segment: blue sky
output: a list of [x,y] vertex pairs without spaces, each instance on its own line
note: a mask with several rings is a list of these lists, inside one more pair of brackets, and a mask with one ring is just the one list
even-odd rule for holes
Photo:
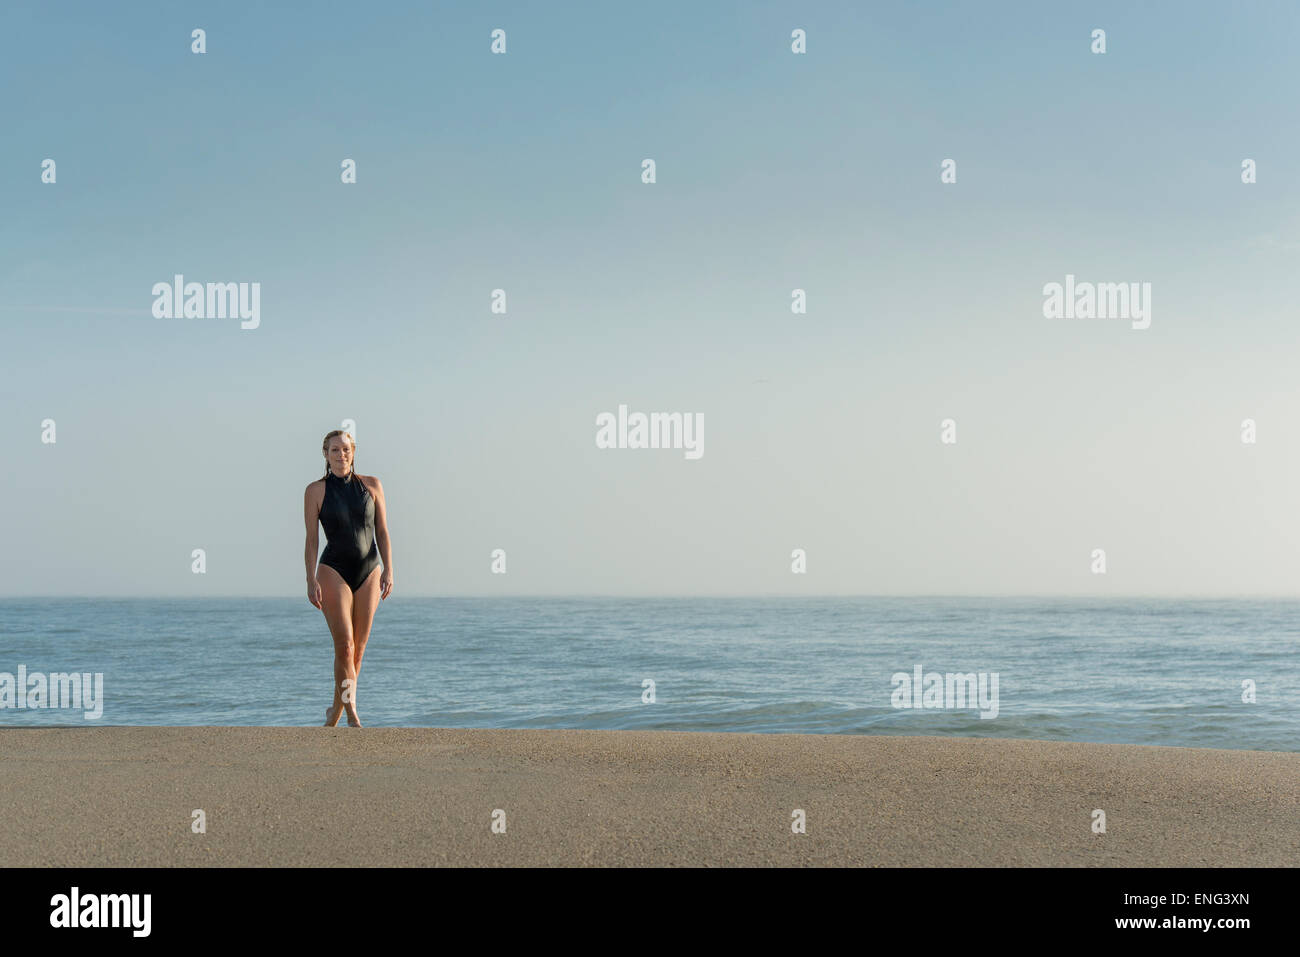
[[[1300,259],[1300,142],[1294,107],[1300,7],[1282,2],[1234,4],[523,4],[8,4],[0,31],[4,110],[0,395],[11,458],[2,482],[15,544],[0,560],[0,594],[295,595],[304,589],[302,487],[321,474],[320,439],[346,417],[357,421],[357,468],[385,482],[399,594],[1295,594],[1300,571],[1300,412],[1294,279]],[[1152,324],[1043,318],[1042,287],[1070,273],[1081,280],[1152,283]],[[262,324],[153,318],[151,287],[179,272],[192,282],[259,281]],[[595,448],[595,416],[618,408],[703,414],[706,453]],[[807,549],[808,575],[790,574],[791,549]],[[958,444],[939,444],[939,422],[956,419]],[[808,314],[790,314],[793,288],[808,290]],[[1090,573],[1091,549],[1107,550],[1107,575]],[[492,549],[507,550],[507,575],[490,574]],[[507,290],[508,314],[488,312],[495,288]],[[1242,419],[1259,423],[1255,446],[1239,441]],[[939,183],[943,159],[957,160],[957,184]],[[207,550],[207,574],[190,573],[192,549]],[[1241,184],[1242,159],[1258,162],[1258,183]],[[807,54],[789,52],[794,28],[807,30]],[[1092,29],[1106,29],[1107,53],[1090,53]],[[344,158],[357,161],[357,184],[339,182]],[[193,28],[206,30],[207,53],[189,52]],[[507,54],[489,52],[495,28],[506,30]],[[57,444],[40,442],[43,419],[57,422]],[[657,183],[640,182],[644,158],[656,160]],[[57,183],[40,182],[45,158],[57,161]]]

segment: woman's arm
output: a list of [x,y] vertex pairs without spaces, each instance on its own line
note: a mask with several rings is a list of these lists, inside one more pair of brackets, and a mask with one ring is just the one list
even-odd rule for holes
[[392,589],[394,581],[394,572],[392,560],[391,545],[386,519],[386,503],[382,484],[377,477],[369,476],[370,485],[375,501],[375,536],[384,570],[382,577],[381,598],[386,598]]
[[304,497],[304,516],[306,528],[305,558],[306,578],[309,584],[314,581],[319,550],[319,529],[318,522],[320,503],[316,501],[313,491],[313,486],[317,483],[312,483],[307,486]]

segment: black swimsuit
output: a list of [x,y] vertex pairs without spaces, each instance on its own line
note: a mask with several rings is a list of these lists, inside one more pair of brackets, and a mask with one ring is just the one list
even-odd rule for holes
[[355,593],[380,563],[374,528],[374,500],[364,483],[352,473],[345,479],[339,479],[331,470],[325,477],[326,486],[318,518],[326,533],[327,543],[318,563],[333,568]]

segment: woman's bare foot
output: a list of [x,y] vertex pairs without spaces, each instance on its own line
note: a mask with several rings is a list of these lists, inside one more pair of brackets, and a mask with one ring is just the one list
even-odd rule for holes
[[343,707],[347,708],[348,724],[349,727],[362,727],[362,725],[354,705],[350,708],[346,705]]
[[335,711],[334,707],[328,707],[326,710],[326,716],[325,727],[336,727],[342,712],[342,707],[340,706],[338,712]]

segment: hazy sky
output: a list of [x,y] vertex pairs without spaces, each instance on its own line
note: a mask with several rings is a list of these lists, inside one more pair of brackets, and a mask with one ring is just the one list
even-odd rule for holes
[[[320,441],[346,418],[357,421],[357,468],[385,483],[398,594],[1296,594],[1300,580],[1300,316],[1300,128],[1295,107],[1300,7],[1293,3],[1100,3],[208,4],[5,4],[0,32],[3,109],[0,399],[9,461],[0,473],[9,544],[0,557],[0,595],[302,595],[303,487],[324,472]],[[180,273],[189,281],[260,283],[260,327],[242,330],[237,319],[155,319],[151,287]],[[1043,317],[1043,287],[1070,274],[1082,281],[1151,283],[1151,323]],[[628,409],[703,414],[705,452],[596,448],[596,415]],[[490,313],[492,289],[506,290],[508,314]],[[791,290],[806,289],[808,314],[791,313]],[[807,575],[790,573],[794,548],[807,550]],[[942,419],[957,421],[957,444],[940,443]],[[507,575],[489,571],[494,548],[506,549]],[[1106,549],[1107,574],[1091,573],[1092,549]],[[206,30],[207,53],[190,53],[192,29]],[[207,574],[190,572],[194,548],[206,549]],[[356,160],[357,183],[340,183],[342,160]],[[807,31],[807,54],[791,53],[793,29]],[[1257,421],[1258,443],[1241,443],[1244,418]],[[1093,28],[1105,29],[1107,53],[1091,53]],[[946,158],[957,161],[957,183],[939,182]],[[1245,158],[1256,160],[1258,183],[1240,181]],[[41,442],[44,419],[56,421],[57,443]],[[57,183],[41,183],[45,159],[56,161]],[[657,183],[641,182],[644,159],[655,160]],[[508,52],[490,52],[499,27]]]

